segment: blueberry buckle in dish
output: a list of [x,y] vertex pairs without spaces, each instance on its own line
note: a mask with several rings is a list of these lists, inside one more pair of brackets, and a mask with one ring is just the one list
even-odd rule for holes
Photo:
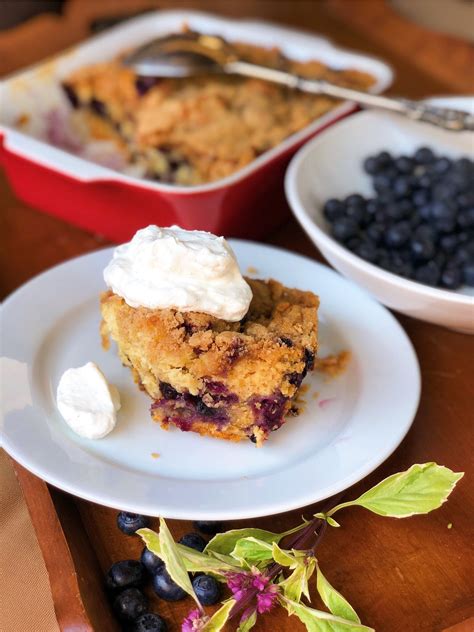
[[[328,96],[306,94],[258,79],[214,75],[177,79],[140,77],[118,59],[81,68],[64,79],[62,87],[71,107],[70,119],[92,141],[112,141],[124,165],[122,170],[157,181],[181,185],[195,185],[215,181],[232,174],[336,106],[338,102]],[[315,60],[297,61],[287,59],[278,48],[269,49],[242,43],[233,43],[237,53],[244,60],[290,71],[309,78],[321,78],[340,85],[366,90],[374,83],[374,77],[355,69],[332,69]]]
[[253,294],[248,312],[238,322],[229,322],[205,313],[131,306],[111,290],[103,293],[101,301],[103,345],[107,348],[110,337],[115,341],[123,364],[131,368],[135,381],[152,399],[151,416],[165,428],[174,425],[180,429],[233,441],[248,439],[259,446],[293,414],[295,397],[307,372],[312,370],[317,349],[317,318],[318,298],[310,292],[286,288],[277,281],[246,279]]

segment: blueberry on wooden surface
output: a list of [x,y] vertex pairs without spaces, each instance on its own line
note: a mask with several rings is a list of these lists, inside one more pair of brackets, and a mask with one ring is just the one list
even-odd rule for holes
[[120,530],[124,533],[128,535],[133,535],[137,530],[148,526],[148,518],[144,515],[126,512],[122,512],[124,511],[118,513],[117,520],[117,525]]

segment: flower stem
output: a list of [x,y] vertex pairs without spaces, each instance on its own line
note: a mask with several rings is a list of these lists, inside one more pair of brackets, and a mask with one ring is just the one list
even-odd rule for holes
[[[306,550],[314,550],[321,540],[325,533],[327,528],[327,522],[319,518],[314,518],[309,522],[300,530],[296,532],[290,537],[286,536],[287,541],[285,545],[286,549]],[[229,616],[230,619],[247,608],[256,597],[258,593],[258,589],[253,589],[248,591],[244,598],[234,604]],[[275,578],[282,571],[284,567],[276,562],[274,562],[267,567],[264,574],[271,580]]]

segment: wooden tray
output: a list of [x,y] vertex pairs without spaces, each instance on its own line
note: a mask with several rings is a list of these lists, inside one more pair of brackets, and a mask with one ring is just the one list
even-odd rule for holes
[[[400,319],[417,350],[424,382],[421,403],[414,425],[396,453],[370,476],[344,495],[351,499],[386,476],[418,462],[433,460],[467,473],[447,504],[432,514],[399,521],[385,519],[356,508],[341,515],[342,528],[329,530],[317,553],[327,578],[345,595],[359,613],[363,622],[382,632],[474,632],[474,603],[472,585],[473,500],[472,471],[473,438],[472,421],[474,339],[407,318]],[[472,48],[468,43],[412,25],[394,13],[388,2],[373,0],[345,1],[337,0],[270,2],[266,0],[205,0],[186,0],[185,5],[238,16],[246,15],[277,21],[325,33],[338,44],[382,56],[393,65],[397,76],[392,92],[413,97],[471,91]],[[51,487],[14,463],[48,569],[57,618],[62,632],[119,632],[103,588],[103,576],[113,561],[139,557],[142,547],[137,537],[124,536],[115,526],[116,511],[77,499]],[[4,179],[0,176],[0,201],[6,228],[4,233],[2,294],[7,294],[32,276],[65,259],[97,248],[101,240],[28,208],[13,197]],[[87,37],[92,19],[158,6],[155,0],[103,0],[99,3],[70,0],[61,18],[45,14],[0,36],[0,72],[5,73],[34,62]],[[293,221],[269,239],[271,243],[317,258],[317,252]],[[297,632],[304,627],[282,611],[263,616],[254,632]],[[156,599],[153,605],[169,622],[169,632],[179,632],[182,618],[193,607],[190,599],[172,605]],[[251,521],[251,525],[279,531],[299,523],[304,509],[280,515]],[[175,538],[192,529],[188,522],[169,521]],[[161,8],[176,6],[174,0],[158,0]],[[246,524],[228,523],[229,528]]]
[[[468,554],[463,562],[458,552],[470,550],[466,526],[458,523],[448,530],[447,526],[455,510],[450,503],[457,502],[452,498],[443,508],[432,514],[401,521],[384,519],[356,509],[341,515],[342,529],[331,529],[318,550],[318,558],[327,576],[355,607],[364,623],[384,632],[446,631],[453,632],[472,632],[474,628],[474,606],[470,594]],[[114,617],[103,586],[104,575],[113,562],[124,559],[139,559],[143,546],[138,536],[125,536],[116,526],[117,511],[76,498],[48,485],[13,461],[16,473],[26,500],[48,571],[57,619],[62,632],[119,632],[121,628]],[[227,528],[255,526],[280,532],[300,522],[302,513],[310,517],[320,505],[315,505],[304,509],[256,520],[227,522]],[[191,598],[173,604],[161,600],[147,587],[152,610],[160,614],[167,620],[170,632],[180,631],[182,619],[194,607]],[[259,619],[255,632],[296,632],[305,629],[295,617],[288,618],[280,608]],[[394,455],[377,471],[345,493],[344,498],[355,497],[382,477],[397,470],[400,459]],[[190,522],[170,520],[169,525],[176,539],[193,528]],[[320,607],[313,582],[312,603]],[[151,528],[157,528],[157,520],[152,520]],[[228,623],[229,632],[236,628]]]

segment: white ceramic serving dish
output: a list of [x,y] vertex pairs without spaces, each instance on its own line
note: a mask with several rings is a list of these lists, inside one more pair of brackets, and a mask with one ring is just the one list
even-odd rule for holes
[[[152,421],[149,412],[150,398],[136,387],[129,370],[123,366],[114,348],[106,352],[100,345],[99,293],[104,289],[102,271],[112,255],[112,249],[97,251],[64,263],[34,278],[7,298],[0,310],[4,329],[0,362],[0,380],[4,395],[0,403],[0,444],[16,461],[54,486],[99,504],[138,513],[181,519],[240,519],[268,515],[302,507],[338,493],[372,472],[395,450],[411,426],[420,398],[420,374],[416,355],[410,341],[398,322],[387,310],[354,285],[324,265],[290,252],[249,241],[231,240],[242,271],[253,267],[255,276],[278,278],[283,284],[319,293],[321,304],[319,312],[319,357],[347,350],[352,355],[346,371],[335,380],[315,371],[305,378],[304,409],[279,430],[259,450],[249,441],[232,443],[172,428],[167,432]],[[101,440],[88,440],[75,435],[60,416],[56,406],[56,390],[61,374],[69,367],[82,365],[89,360],[96,362],[120,392],[122,406],[118,414],[116,429]],[[381,367],[380,357],[392,358]]]
[[[376,111],[363,111],[340,123],[306,144],[293,158],[286,174],[285,185],[286,195],[295,216],[320,251],[337,270],[363,287],[386,306],[413,317],[468,333],[474,333],[474,288],[464,287],[455,292],[431,287],[404,278],[384,270],[356,256],[330,236],[328,224],[322,213],[323,203],[330,198],[341,198],[356,192],[369,196],[372,192],[369,176],[364,173],[362,166],[364,158],[385,149],[396,155],[413,153],[420,145],[430,146],[438,153],[452,157],[474,154],[474,134],[470,132],[450,132],[422,123],[414,122],[397,115]],[[474,111],[474,99],[466,97],[430,99],[432,103]]]

